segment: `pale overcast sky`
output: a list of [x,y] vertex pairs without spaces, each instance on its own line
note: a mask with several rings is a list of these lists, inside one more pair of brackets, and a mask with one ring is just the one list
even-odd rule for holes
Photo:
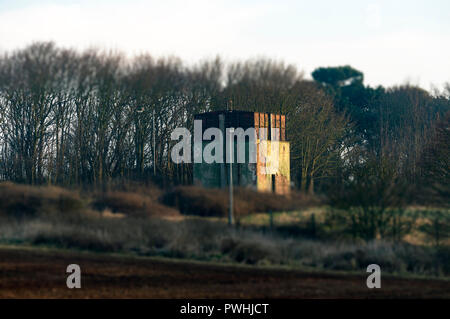
[[120,0],[100,1],[66,0],[0,0],[0,48],[2,52],[24,47],[34,41],[53,40],[60,46],[78,48],[94,47],[120,50],[132,55],[147,52],[155,56],[175,55],[190,63],[220,55],[227,60],[243,59],[263,56],[282,60],[294,64],[308,75],[318,66],[332,66],[349,64],[365,73],[365,82],[373,86],[380,84],[387,86],[409,82],[429,89],[431,84],[441,87],[445,82],[450,82],[450,1],[446,0],[385,0],[366,1],[348,0],[335,1],[315,0],[304,1],[260,0],[222,1],[206,0],[192,1],[170,0],[158,1]]

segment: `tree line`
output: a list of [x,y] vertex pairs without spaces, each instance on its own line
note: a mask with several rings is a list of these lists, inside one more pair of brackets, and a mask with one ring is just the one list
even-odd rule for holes
[[268,59],[258,59],[226,63],[220,57],[188,66],[176,57],[154,59],[149,55],[128,58],[119,53],[94,50],[78,51],[58,47],[53,43],[35,43],[22,49],[5,53],[0,59],[0,179],[32,184],[54,184],[68,186],[92,185],[101,186],[116,180],[149,180],[165,184],[188,184],[192,182],[192,165],[174,163],[170,159],[170,150],[175,142],[170,140],[170,133],[178,126],[192,130],[193,114],[230,108],[231,102],[234,109],[287,114],[287,134],[291,144],[291,175],[295,186],[304,192],[332,195],[351,189],[353,184],[366,185],[366,178],[387,178],[379,183],[402,185],[428,185],[436,196],[448,195],[448,137],[450,86],[430,92],[412,85],[403,85],[387,88],[380,86],[375,88],[365,85],[363,73],[349,66],[317,68],[312,74],[313,80],[308,80],[295,66]]

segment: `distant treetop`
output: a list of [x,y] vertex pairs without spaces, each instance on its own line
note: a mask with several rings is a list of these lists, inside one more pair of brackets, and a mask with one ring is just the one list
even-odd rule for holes
[[334,67],[321,67],[316,69],[312,72],[312,76],[314,80],[321,83],[330,85],[334,87],[343,86],[357,82],[363,82],[363,73],[355,69],[348,65],[344,66]]

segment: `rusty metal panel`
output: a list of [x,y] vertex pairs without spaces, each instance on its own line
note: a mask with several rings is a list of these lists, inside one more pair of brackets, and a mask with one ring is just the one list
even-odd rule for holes
[[260,128],[259,137],[262,141],[263,140],[267,139],[267,130],[265,124],[265,114],[263,113],[259,113],[260,115],[260,119],[259,126]]
[[279,125],[277,125],[277,123],[279,124],[279,115],[271,114],[271,140],[278,141],[280,140],[280,132]]
[[286,128],[285,115],[281,115],[280,118],[281,129],[280,130],[280,141],[285,141],[287,140],[286,133]]
[[260,114],[259,112],[255,112],[254,115],[254,123],[255,127],[259,127],[259,118]]
[[277,115],[276,122],[276,127],[278,128],[277,133],[277,139],[280,140],[281,140],[281,119],[280,115]]

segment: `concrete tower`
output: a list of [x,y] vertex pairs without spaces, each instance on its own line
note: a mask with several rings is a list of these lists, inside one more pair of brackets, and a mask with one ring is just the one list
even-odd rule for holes
[[[237,142],[234,143],[234,158],[232,168],[234,186],[249,187],[259,191],[274,192],[280,194],[288,194],[290,190],[290,146],[286,134],[286,119],[284,115],[243,111],[218,111],[194,115],[194,119],[202,123],[202,135],[209,128],[218,128],[222,131],[224,139],[223,163],[207,163],[203,161],[199,163],[194,163],[194,185],[212,188],[225,188],[229,182],[229,167],[226,163],[226,145],[225,140],[227,128],[240,128],[244,130],[255,128],[255,136],[253,140],[256,145],[249,145],[251,139],[245,139],[245,163],[237,163]],[[250,162],[249,150],[256,149],[256,162]],[[211,141],[202,141],[202,150]]]

